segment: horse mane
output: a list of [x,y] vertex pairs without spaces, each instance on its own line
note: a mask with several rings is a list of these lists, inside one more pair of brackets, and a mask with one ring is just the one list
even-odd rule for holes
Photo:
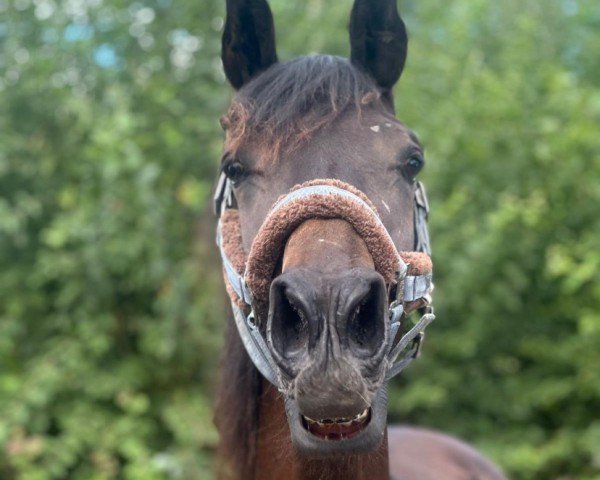
[[234,153],[245,138],[258,138],[275,157],[283,149],[290,150],[311,137],[314,132],[329,124],[351,107],[360,113],[362,106],[381,103],[381,94],[369,76],[356,67],[346,58],[328,55],[312,55],[299,57],[289,61],[275,64],[253,79],[239,90],[222,122],[227,132],[226,148]]
[[227,322],[224,348],[222,353],[215,411],[215,423],[219,432],[219,443],[217,449],[217,466],[218,478],[230,479],[242,479],[248,472],[253,471],[259,415],[259,401],[261,390],[261,381],[259,372],[253,365],[244,348],[233,320],[230,315]]

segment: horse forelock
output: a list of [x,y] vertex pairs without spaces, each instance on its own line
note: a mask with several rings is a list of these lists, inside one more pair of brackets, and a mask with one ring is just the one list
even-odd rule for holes
[[311,55],[299,57],[290,61],[276,64],[260,74],[241,89],[234,98],[223,122],[226,132],[226,149],[233,153],[246,141],[256,142],[269,152],[269,160],[276,160],[282,152],[293,150],[312,137],[315,132],[330,124],[346,111],[353,109],[359,114],[365,105],[377,106],[381,101],[381,94],[371,79],[348,60],[341,57],[325,55]]

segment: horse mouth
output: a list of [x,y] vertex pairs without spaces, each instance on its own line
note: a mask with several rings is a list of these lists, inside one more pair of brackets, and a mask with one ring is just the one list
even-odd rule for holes
[[360,454],[376,450],[381,443],[385,436],[387,415],[387,385],[383,385],[377,392],[368,408],[355,417],[351,418],[318,419],[308,418],[301,413],[296,400],[285,396],[285,406],[292,442],[296,450],[302,457],[313,458],[324,458],[337,455]]
[[362,412],[351,418],[344,418],[324,419],[316,420],[302,415],[302,424],[305,429],[313,435],[321,439],[335,441],[349,439],[357,435],[367,427],[371,418],[371,409],[367,408]]

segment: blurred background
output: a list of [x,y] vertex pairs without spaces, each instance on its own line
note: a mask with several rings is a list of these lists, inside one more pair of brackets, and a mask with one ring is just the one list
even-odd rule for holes
[[[227,302],[222,286],[210,202],[223,136],[217,121],[232,98],[218,58],[225,0],[0,0],[0,478],[4,480],[113,479],[209,479],[217,434],[212,422],[212,404]],[[438,320],[430,329],[421,360],[394,384],[390,402],[390,421],[423,425],[452,433],[478,446],[517,480],[600,480],[600,145],[600,4],[593,0],[452,0],[401,0],[400,7],[410,35],[408,64],[396,91],[397,116],[419,133],[429,161],[423,177],[430,193]],[[272,0],[281,60],[312,52],[348,55],[347,25],[352,0]]]

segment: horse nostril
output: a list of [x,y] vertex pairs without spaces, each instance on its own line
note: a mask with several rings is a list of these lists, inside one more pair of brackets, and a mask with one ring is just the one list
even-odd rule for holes
[[307,269],[297,269],[283,273],[272,282],[270,293],[267,339],[274,358],[280,368],[293,377],[305,366],[307,361],[326,366],[331,355],[367,359],[375,368],[379,363],[386,341],[386,327],[387,297],[384,279],[375,270],[363,268],[352,268],[334,276]]
[[348,342],[351,348],[359,354],[370,355],[379,350],[385,339],[385,328],[387,299],[385,285],[382,278],[378,275],[370,280],[368,289],[365,293],[363,289],[356,289],[354,296],[349,299],[351,307],[347,316],[347,326]]
[[308,342],[309,330],[306,305],[302,298],[302,285],[297,285],[284,274],[272,283],[270,295],[270,307],[268,327],[268,336],[272,346],[282,359],[288,360],[298,357],[305,351]]

